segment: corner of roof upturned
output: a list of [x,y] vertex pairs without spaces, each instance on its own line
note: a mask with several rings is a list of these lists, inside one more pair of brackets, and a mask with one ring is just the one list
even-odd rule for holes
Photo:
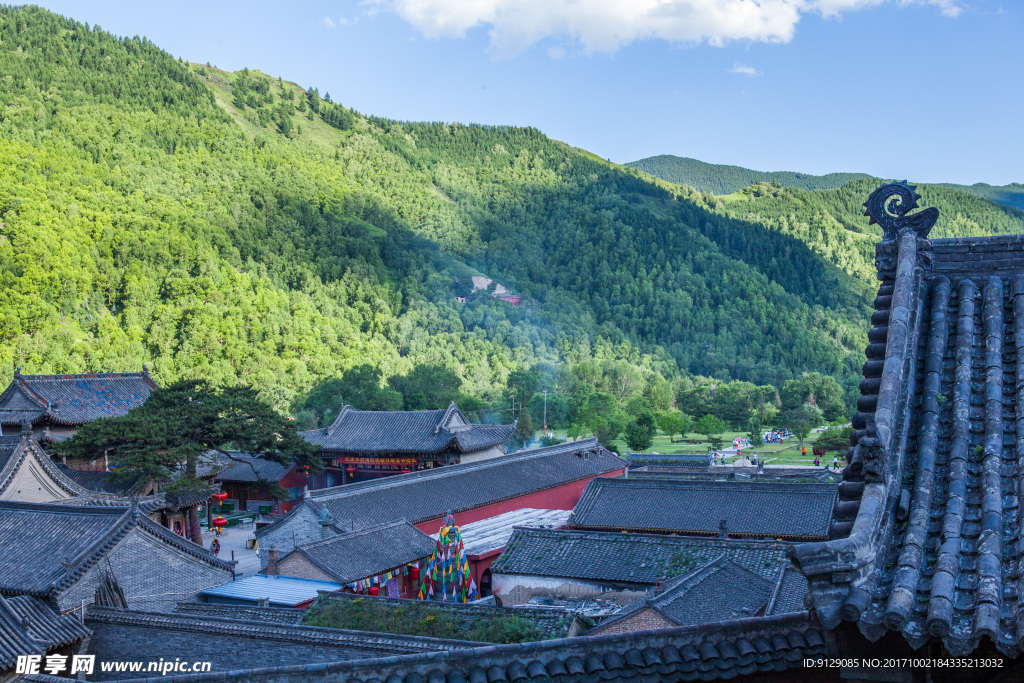
[[142,372],[141,374],[144,380],[154,389],[159,388],[155,382],[150,375],[147,365],[143,363],[142,368]]
[[328,436],[332,435],[336,429],[340,426],[347,414],[355,410],[351,405],[343,404],[341,409],[337,417],[327,429],[326,432]]
[[461,414],[461,410],[453,400],[446,409],[438,423],[435,425],[434,434],[438,434],[441,429],[446,429],[449,421],[454,412]]

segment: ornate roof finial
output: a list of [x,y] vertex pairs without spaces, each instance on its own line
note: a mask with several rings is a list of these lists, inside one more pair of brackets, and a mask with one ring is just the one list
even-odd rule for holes
[[323,504],[322,508],[319,514],[319,522],[322,524],[333,524],[333,518],[325,502]]
[[885,184],[873,191],[864,204],[866,208],[864,215],[870,217],[869,224],[877,224],[883,227],[883,240],[894,240],[907,228],[913,229],[921,238],[925,238],[938,219],[938,209],[933,207],[912,215],[907,214],[918,206],[917,202],[921,197],[916,191],[916,186],[911,186],[905,181]]
[[321,526],[321,538],[324,539],[331,537],[331,526],[333,525],[334,521],[325,502],[319,514],[319,523]]

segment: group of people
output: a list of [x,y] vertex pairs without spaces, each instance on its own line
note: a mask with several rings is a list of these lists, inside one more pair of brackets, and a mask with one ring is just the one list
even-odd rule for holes
[[764,432],[762,439],[765,444],[781,444],[784,440],[792,435],[790,432],[781,430],[769,430],[769,431]]
[[[833,455],[832,470],[839,470],[839,464],[838,455]],[[814,461],[814,467],[822,466],[822,460],[821,456],[816,455]],[[828,465],[823,465],[826,467]]]
[[[711,453],[712,461],[712,465],[726,465],[726,454],[715,451]],[[758,457],[756,453],[752,453],[748,459],[750,465],[757,466],[758,464]],[[737,460],[733,464],[739,464],[743,458],[741,452],[737,449]]]

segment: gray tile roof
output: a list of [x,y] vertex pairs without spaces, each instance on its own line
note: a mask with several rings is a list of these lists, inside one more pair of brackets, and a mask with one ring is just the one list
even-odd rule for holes
[[348,584],[427,557],[435,548],[436,542],[427,535],[408,522],[400,521],[354,532],[341,534],[298,547],[280,561],[297,553],[342,584]]
[[[85,495],[64,499],[49,501],[46,505],[57,506],[83,507],[92,506],[106,508],[123,509],[132,505],[133,499],[126,498],[111,494],[87,493]],[[149,515],[168,506],[162,493],[133,500],[144,515]]]
[[605,449],[594,438],[538,449],[526,450],[498,458],[421,471],[364,482],[311,491],[310,496],[283,519],[255,532],[260,537],[290,523],[300,506],[309,506],[316,516],[325,502],[336,524],[347,529],[359,529],[404,520],[415,523],[509,499],[586,478],[613,472],[624,467],[625,462]]
[[122,497],[140,493],[140,489],[144,487],[147,482],[142,480],[140,475],[125,479],[115,476],[115,472],[86,470],[77,470],[58,463],[56,467],[67,477],[79,484],[82,488],[93,492],[114,494]]
[[808,582],[806,577],[793,567],[787,565],[783,569],[774,588],[771,599],[764,614],[773,615],[805,611],[804,601],[808,588]]
[[0,502],[0,547],[5,548],[5,571],[0,572],[0,593],[47,596],[73,583],[89,568],[110,552],[131,529],[140,527],[158,539],[220,568],[230,569],[232,564],[219,559],[205,549],[184,539],[146,517],[140,509],[131,507],[81,506],[9,502]]
[[44,654],[48,651],[85,638],[90,632],[75,615],[59,615],[43,599],[23,595],[5,598],[0,595],[0,671],[14,667],[18,655]]
[[754,616],[768,604],[774,585],[762,576],[723,556],[680,580],[674,586],[652,600],[650,604],[665,616],[678,625],[698,624]]
[[293,465],[283,465],[274,461],[240,453],[233,453],[228,465],[224,470],[214,476],[214,481],[245,482],[255,482],[259,479],[275,482],[279,482],[291,469]]
[[[22,375],[18,370],[12,383],[0,396],[0,424],[18,424],[23,418],[36,422],[44,417],[59,424],[78,425],[97,419],[122,415],[145,401],[156,386],[146,371],[139,373],[102,373],[71,375]],[[16,393],[22,396],[39,410],[22,406],[23,400],[18,400],[18,409],[10,410],[7,406],[15,403]]]
[[647,609],[652,609],[669,622],[678,626],[693,625],[759,616],[767,606],[772,596],[775,583],[735,562],[724,555],[669,582],[661,593],[649,593],[646,598],[636,601],[614,616],[601,622],[599,626],[590,632],[594,634],[606,632],[609,627]]
[[503,444],[510,438],[515,429],[515,425],[479,425],[470,423],[453,402],[447,409],[422,411],[361,411],[345,405],[331,427],[301,432],[304,438],[325,450],[358,453],[388,452],[397,453],[437,453],[451,448],[461,452],[471,452]]
[[826,539],[838,488],[830,484],[799,484],[767,482],[709,481],[686,481],[648,478],[638,479],[599,478],[591,481],[574,509],[568,525],[578,528],[689,533],[718,533],[723,519],[729,534],[785,538]]
[[[315,675],[327,681],[362,683],[479,683],[506,681],[518,683],[571,683],[631,679],[672,683],[678,681],[727,679],[759,672],[782,672],[803,667],[804,658],[835,655],[820,626],[804,614],[766,618],[746,619],[709,625],[561,639],[506,645],[489,645],[451,651],[286,668],[252,669],[219,674],[217,680],[226,683],[271,679],[280,683],[297,683]],[[198,683],[206,679],[200,674],[175,677],[175,683]]]
[[295,625],[300,623],[307,611],[292,608],[278,607],[261,607],[245,605],[233,605],[209,603],[198,603],[184,602],[179,604],[171,611],[178,613],[203,617],[218,617],[236,620]]
[[570,578],[621,584],[655,585],[657,578],[677,576],[725,555],[744,567],[774,582],[789,543],[780,542],[733,539],[678,537],[665,535],[563,530],[516,529],[502,554],[491,566],[495,574],[516,574]]
[[674,454],[640,453],[629,452],[627,457],[630,467],[639,467],[653,465],[659,465],[692,468],[706,468],[711,466],[712,460],[710,454]]
[[124,507],[112,508],[0,502],[0,547],[6,548],[6,558],[9,568],[0,574],[0,592],[11,594],[22,593],[46,595],[70,574],[63,564],[66,560],[72,568],[98,551],[126,525],[130,516],[130,510]]
[[[876,263],[881,283],[871,324],[852,440],[829,541],[796,545],[792,550],[794,563],[809,579],[814,608],[822,624],[833,629],[842,621],[852,622],[872,642],[893,631],[902,633],[913,649],[937,638],[953,656],[967,656],[990,639],[1001,653],[1012,658],[1024,653],[1023,586],[1020,569],[1021,489],[1024,467],[1019,459],[1024,450],[1024,235],[932,240],[923,232],[897,222],[876,246]],[[875,200],[899,189],[889,186],[872,195]]]
[[0,435],[0,470],[2,470],[7,461],[13,456],[21,440],[20,436],[16,435]]

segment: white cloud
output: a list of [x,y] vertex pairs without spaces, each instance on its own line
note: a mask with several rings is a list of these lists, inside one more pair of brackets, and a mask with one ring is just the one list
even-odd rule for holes
[[334,28],[335,24],[333,20],[329,17],[324,17],[322,21],[322,22],[326,27],[330,28]]
[[343,26],[349,24],[350,20],[348,18],[342,17],[338,19],[338,24]]
[[428,38],[462,37],[470,28],[488,26],[492,50],[499,56],[511,56],[546,38],[555,38],[578,46],[583,53],[613,52],[634,41],[654,38],[674,43],[722,45],[737,40],[787,44],[793,37],[802,14],[815,13],[831,17],[889,2],[905,5],[934,5],[945,15],[955,17],[961,12],[960,0],[369,0],[369,4],[394,11]]
[[[886,3],[890,0],[813,0],[805,3],[810,8],[827,17],[835,17],[844,12],[855,11],[865,9]],[[960,0],[896,0],[900,6],[923,5],[929,5],[939,8],[942,15],[956,18],[962,10]]]
[[938,7],[943,15],[948,17],[955,18],[960,14],[963,8],[960,4],[959,0],[926,0],[927,4]]
[[734,62],[734,66],[730,69],[730,73],[739,74],[743,74],[751,76],[757,76],[761,74],[754,67],[738,62]]

